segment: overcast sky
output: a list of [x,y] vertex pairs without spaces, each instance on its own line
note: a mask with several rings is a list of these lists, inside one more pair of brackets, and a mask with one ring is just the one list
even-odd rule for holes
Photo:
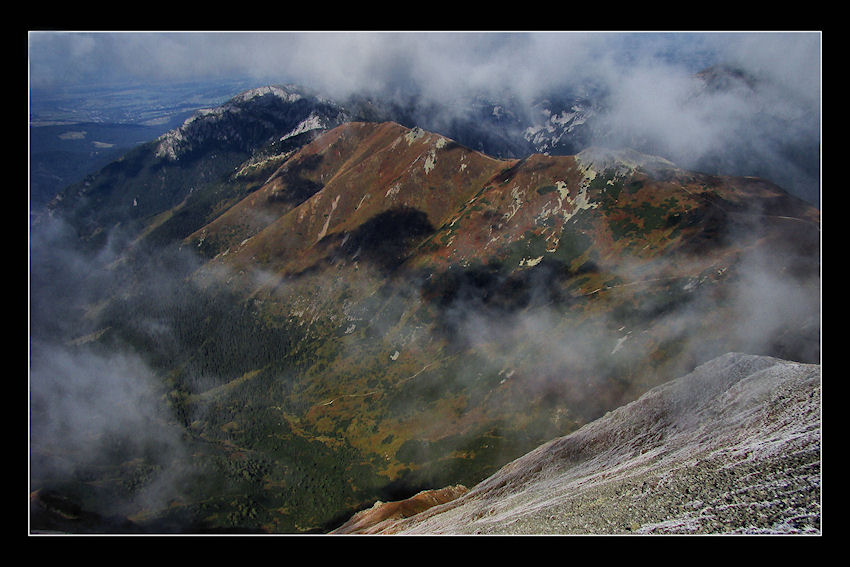
[[659,67],[689,71],[717,61],[734,61],[747,68],[771,74],[786,81],[811,83],[819,78],[820,35],[816,33],[655,33],[525,32],[519,33],[461,32],[265,32],[130,32],[100,33],[36,31],[29,34],[30,79],[32,87],[53,87],[67,84],[159,80],[188,80],[238,76],[278,82],[294,81],[323,90],[343,91],[379,85],[415,85],[432,93],[454,92],[461,88],[533,88],[585,76],[607,77],[629,68]]
[[[166,81],[183,83],[211,79],[249,79],[257,84],[298,83],[337,100],[354,91],[415,91],[440,103],[466,93],[508,95],[527,101],[554,88],[592,83],[610,93],[608,118],[612,130],[650,141],[653,149],[685,167],[722,150],[762,163],[773,162],[770,169],[761,168],[753,174],[793,167],[781,174],[783,180],[807,177],[805,193],[816,191],[817,163],[787,165],[789,155],[800,156],[801,151],[787,149],[788,140],[798,140],[808,148],[819,144],[821,105],[821,32],[636,32],[528,32],[510,33],[478,32],[62,32],[35,31],[29,33],[29,76],[31,88],[61,89],[65,86]],[[731,64],[760,78],[758,98],[743,92],[704,97],[693,103],[693,73],[718,63]],[[818,150],[809,151],[816,163]]]

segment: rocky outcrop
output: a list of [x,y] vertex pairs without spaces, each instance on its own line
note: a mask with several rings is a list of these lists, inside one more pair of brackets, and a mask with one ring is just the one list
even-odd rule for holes
[[162,135],[157,139],[156,156],[174,161],[201,149],[228,148],[251,152],[276,140],[282,141],[306,132],[336,127],[350,119],[344,110],[335,103],[323,97],[315,95],[302,88],[293,85],[260,87],[243,92],[218,107],[201,109],[185,121],[183,125]]
[[392,502],[377,502],[370,508],[357,513],[343,525],[331,532],[333,534],[363,534],[378,533],[383,529],[398,520],[411,517],[424,511],[434,506],[447,503],[466,493],[468,489],[461,484],[440,489],[422,491],[408,499]]
[[569,435],[550,442],[512,462],[458,498],[408,518],[388,518],[367,533],[400,534],[582,534],[671,533],[820,534],[821,524],[821,367],[765,357],[730,353],[700,366],[686,376],[654,388],[635,401],[609,413]]

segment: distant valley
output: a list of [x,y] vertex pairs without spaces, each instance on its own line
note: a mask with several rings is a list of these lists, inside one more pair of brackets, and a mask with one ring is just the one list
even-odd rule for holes
[[31,90],[29,100],[30,209],[39,210],[62,189],[115,160],[137,145],[152,140],[171,129],[178,127],[200,107],[219,104],[248,85],[239,81],[210,84],[201,83],[158,85],[123,85],[80,87],[61,94],[38,89]]

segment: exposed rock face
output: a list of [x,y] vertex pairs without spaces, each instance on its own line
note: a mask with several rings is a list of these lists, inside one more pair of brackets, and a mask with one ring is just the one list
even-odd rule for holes
[[396,521],[416,515],[434,506],[447,503],[466,493],[468,489],[460,484],[440,489],[423,491],[405,500],[393,502],[377,502],[370,508],[357,513],[346,523],[332,532],[334,534],[365,534],[378,533],[384,528],[391,525]]
[[334,127],[350,119],[345,111],[335,103],[322,97],[313,95],[294,85],[281,86],[268,86],[245,91],[218,107],[199,110],[180,127],[160,136],[157,141],[156,156],[175,161],[203,147],[230,147],[249,152],[276,139],[284,140],[309,131]]
[[654,388],[635,401],[612,412],[569,435],[550,442],[511,463],[457,499],[409,518],[384,522],[375,533],[428,534],[505,534],[742,533],[757,534],[820,533],[821,365],[800,364],[767,357],[729,353],[702,365],[686,376]]

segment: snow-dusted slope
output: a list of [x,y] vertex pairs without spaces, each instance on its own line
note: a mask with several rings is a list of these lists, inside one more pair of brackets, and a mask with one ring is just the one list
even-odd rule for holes
[[547,100],[542,101],[535,106],[536,113],[532,123],[523,131],[523,136],[532,146],[536,152],[547,154],[575,153],[576,149],[583,146],[590,133],[583,131],[588,127],[588,123],[594,116],[596,111],[589,101],[578,99],[570,102],[554,104]]
[[821,367],[765,357],[729,353],[696,368],[692,373],[653,389],[635,401],[609,413],[572,434],[550,442],[511,463],[458,498],[409,518],[385,522],[380,533],[518,534],[583,533],[820,533]]
[[346,112],[334,102],[294,85],[268,86],[248,90],[235,96],[224,104],[214,108],[199,110],[180,127],[164,134],[157,139],[156,155],[174,161],[206,144],[215,144],[220,147],[251,151],[275,140],[284,140],[312,130],[332,128],[351,119]]

